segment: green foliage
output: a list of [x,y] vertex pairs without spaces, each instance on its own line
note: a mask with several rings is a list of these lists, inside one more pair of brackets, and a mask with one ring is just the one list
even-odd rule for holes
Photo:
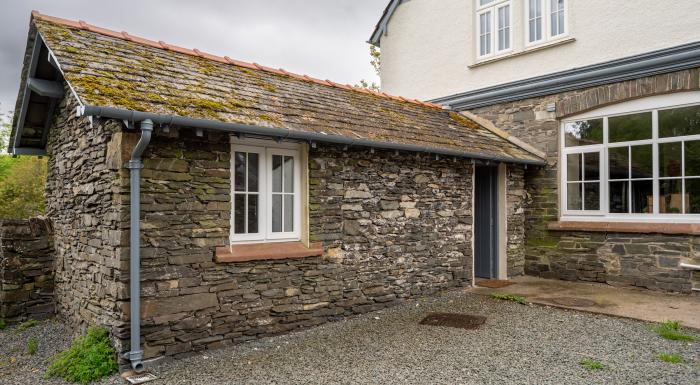
[[527,304],[526,298],[518,295],[517,295],[505,293],[493,293],[492,292],[491,297],[495,299],[509,301],[516,302],[520,304]]
[[0,154],[5,153],[7,149],[11,132],[11,124],[12,116],[9,112],[3,115],[0,115]]
[[587,358],[580,361],[579,364],[583,367],[588,370],[601,370],[606,368],[606,367],[602,362]]
[[88,330],[86,335],[76,338],[69,349],[62,352],[56,355],[46,371],[46,377],[59,377],[71,382],[86,384],[117,372],[118,368],[117,362],[116,353],[109,340],[109,333],[105,328],[93,327]]
[[683,363],[684,361],[683,357],[677,354],[660,353],[656,355],[656,358],[664,362],[678,364]]
[[41,158],[27,156],[14,159],[7,155],[0,155],[0,218],[7,219],[23,219],[43,214],[45,210],[45,199],[44,194],[47,172],[47,162],[45,158]]
[[25,331],[30,328],[37,326],[39,322],[38,321],[33,319],[30,319],[18,325],[16,329],[14,329],[18,332],[21,332]]
[[27,350],[28,354],[32,355],[36,354],[36,353],[38,349],[38,342],[35,337],[30,337],[27,342]]
[[[377,76],[380,76],[380,58],[381,56],[379,48],[373,45],[369,45],[370,57],[370,63],[376,72]],[[354,86],[358,87],[363,88],[375,91],[380,91],[380,86],[372,81],[371,83],[364,79],[361,79],[359,83]]]
[[0,319],[0,330],[4,330],[7,326],[6,322],[4,321],[6,320]]
[[695,337],[691,335],[686,334],[682,332],[681,323],[680,321],[674,321],[670,320],[652,327],[652,331],[656,332],[660,336],[668,340],[685,341],[694,341]]

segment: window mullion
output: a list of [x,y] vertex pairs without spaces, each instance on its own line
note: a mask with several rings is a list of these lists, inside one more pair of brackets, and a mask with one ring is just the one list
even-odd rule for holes
[[652,147],[652,174],[653,180],[652,184],[653,202],[653,214],[657,216],[660,212],[660,197],[659,190],[660,186],[659,179],[659,160],[658,158],[659,152],[657,140],[658,140],[658,110],[652,110],[652,138],[653,142]]

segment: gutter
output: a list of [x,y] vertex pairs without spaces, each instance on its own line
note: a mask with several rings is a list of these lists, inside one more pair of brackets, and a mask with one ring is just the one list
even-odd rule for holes
[[533,160],[527,159],[521,159],[455,150],[435,148],[421,145],[396,143],[358,138],[352,138],[339,135],[331,135],[323,133],[301,131],[292,129],[268,127],[185,117],[174,115],[166,115],[109,107],[83,106],[77,108],[77,116],[102,117],[134,122],[149,120],[154,124],[169,125],[174,125],[242,134],[256,135],[288,139],[337,144],[351,146],[357,146],[414,152],[418,152],[488,161],[540,166],[547,164],[544,159]]
[[146,119],[140,123],[141,136],[126,166],[130,171],[130,296],[130,342],[131,350],[123,356],[131,362],[132,369],[138,373],[143,372],[144,368],[143,361],[143,351],[140,344],[140,249],[140,171],[143,166],[141,157],[150,141],[153,129],[153,121]]

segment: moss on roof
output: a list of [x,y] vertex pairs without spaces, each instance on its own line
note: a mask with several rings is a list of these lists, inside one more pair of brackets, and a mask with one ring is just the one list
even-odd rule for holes
[[151,46],[52,21],[33,19],[36,27],[55,56],[68,81],[84,104],[236,123],[252,124],[405,144],[500,157],[505,159],[542,161],[538,157],[495,135],[475,122],[458,114],[423,105],[337,87],[326,86],[291,76],[260,70],[256,70]]

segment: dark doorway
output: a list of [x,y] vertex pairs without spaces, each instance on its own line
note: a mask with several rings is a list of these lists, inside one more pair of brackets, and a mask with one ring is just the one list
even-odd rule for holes
[[498,260],[498,167],[494,166],[477,166],[475,176],[474,201],[475,221],[474,219],[475,276],[481,278],[497,278]]

